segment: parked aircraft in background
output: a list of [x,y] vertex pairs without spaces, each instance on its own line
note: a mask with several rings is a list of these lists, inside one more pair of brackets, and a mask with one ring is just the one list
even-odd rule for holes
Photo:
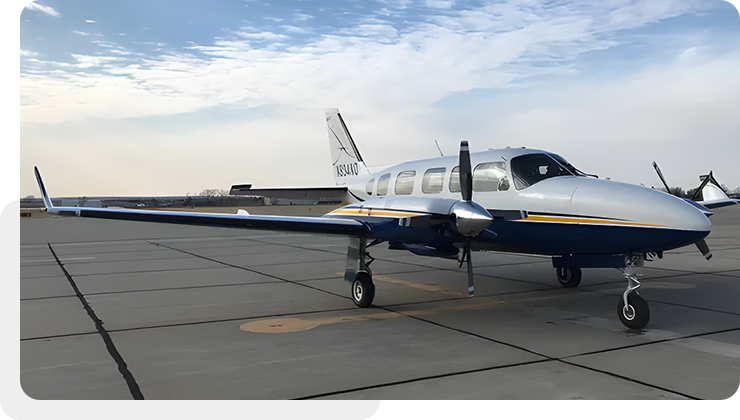
[[[582,268],[617,268],[623,272],[627,286],[618,303],[618,317],[627,328],[642,329],[649,321],[649,304],[635,291],[641,286],[633,269],[655,258],[662,258],[664,251],[695,243],[708,260],[712,255],[703,239],[710,233],[709,208],[737,203],[716,191],[711,172],[702,186],[706,199],[697,203],[648,188],[601,179],[583,173],[558,155],[540,150],[513,147],[470,154],[467,141],[461,141],[460,155],[408,162],[370,172],[337,109],[331,109],[326,114],[336,188],[354,202],[320,217],[296,217],[251,215],[241,209],[236,215],[131,209],[53,207],[37,169],[35,173],[48,212],[63,215],[111,219],[341,235],[350,237],[344,279],[351,283],[351,297],[357,306],[371,306],[375,294],[368,248],[387,242],[390,249],[406,250],[417,255],[455,259],[467,264],[469,296],[475,294],[471,251],[485,250],[550,255],[561,286],[570,288],[578,286],[582,277]],[[254,190],[244,187],[241,193],[250,195],[269,190]]]

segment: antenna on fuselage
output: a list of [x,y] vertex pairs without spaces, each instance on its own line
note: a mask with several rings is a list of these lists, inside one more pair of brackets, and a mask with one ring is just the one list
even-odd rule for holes
[[441,156],[444,157],[444,154],[443,154],[439,145],[436,139],[435,140],[434,139],[435,143],[435,144]]

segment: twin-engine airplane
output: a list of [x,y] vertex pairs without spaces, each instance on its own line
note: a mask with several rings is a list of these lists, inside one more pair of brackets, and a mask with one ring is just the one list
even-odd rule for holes
[[704,239],[711,231],[709,207],[734,204],[717,186],[710,173],[701,187],[710,198],[699,203],[644,187],[599,179],[581,172],[558,155],[540,150],[508,148],[470,154],[467,141],[461,141],[459,157],[445,157],[402,163],[373,173],[366,166],[338,111],[332,108],[326,114],[335,181],[356,202],[319,217],[295,217],[251,215],[241,209],[236,215],[110,208],[54,207],[36,168],[35,173],[48,212],[62,215],[179,224],[273,230],[348,236],[349,242],[344,279],[351,283],[351,296],[356,305],[369,308],[375,295],[368,248],[387,241],[390,249],[407,250],[418,255],[456,259],[467,264],[469,296],[475,294],[471,250],[486,250],[551,255],[560,285],[570,288],[579,286],[583,268],[618,268],[627,280],[627,286],[618,303],[618,318],[629,329],[642,329],[649,321],[649,304],[635,291],[640,286],[633,268],[662,255],[664,251],[695,243],[707,259],[712,257]]

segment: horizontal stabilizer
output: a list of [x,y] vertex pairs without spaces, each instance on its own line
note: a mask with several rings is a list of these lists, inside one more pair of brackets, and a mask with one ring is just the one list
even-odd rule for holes
[[231,187],[229,194],[237,196],[253,196],[279,199],[316,201],[320,203],[332,204],[347,203],[357,200],[351,200],[347,187],[326,187],[304,188],[293,188],[255,189],[251,188],[251,184],[245,184],[243,185],[235,185]]

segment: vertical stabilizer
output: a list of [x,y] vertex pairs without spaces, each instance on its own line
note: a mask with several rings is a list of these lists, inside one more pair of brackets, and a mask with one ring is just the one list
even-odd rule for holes
[[327,126],[335,181],[337,185],[344,185],[350,183],[359,177],[363,177],[370,174],[338,110],[339,109],[329,109],[326,113]]
[[740,203],[740,200],[729,198],[721,186],[714,177],[711,171],[708,175],[701,175],[700,178],[702,182],[692,199],[696,201],[699,197],[702,200],[697,202],[703,205],[708,208],[714,208],[732,205]]

